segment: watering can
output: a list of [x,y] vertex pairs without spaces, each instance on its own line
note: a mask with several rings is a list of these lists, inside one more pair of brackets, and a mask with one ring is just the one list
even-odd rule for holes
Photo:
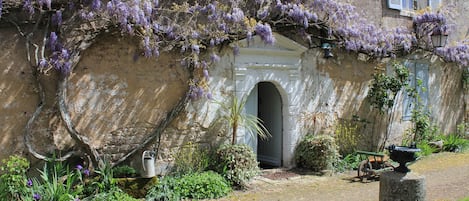
[[150,151],[146,150],[148,151],[144,151],[142,155],[142,161],[143,171],[141,175],[144,178],[151,178],[155,176],[156,176],[155,165],[155,160],[156,152],[154,151]]

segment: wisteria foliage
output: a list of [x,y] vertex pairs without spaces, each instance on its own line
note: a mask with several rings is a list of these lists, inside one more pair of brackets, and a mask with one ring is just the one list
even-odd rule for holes
[[[429,38],[437,30],[444,34],[450,30],[444,14],[427,12],[413,18],[414,29],[409,29],[405,27],[386,29],[367,22],[365,17],[352,5],[331,0],[288,1],[276,0],[266,0],[244,1],[238,0],[168,1],[148,0],[111,0],[107,1],[95,0],[72,1],[68,2],[51,0],[23,0],[22,7],[24,11],[32,14],[36,12],[46,11],[53,14],[50,17],[52,25],[59,28],[66,19],[66,13],[79,12],[83,23],[99,20],[108,20],[111,27],[116,27],[123,33],[140,38],[141,42],[142,55],[147,57],[158,56],[161,51],[166,51],[178,48],[184,57],[183,64],[192,64],[195,68],[200,69],[200,79],[193,81],[191,87],[195,87],[193,97],[205,95],[203,83],[209,79],[208,68],[220,59],[214,50],[208,58],[200,58],[200,51],[205,50],[211,51],[215,46],[243,38],[251,39],[254,35],[258,35],[266,44],[272,44],[276,42],[272,33],[277,26],[289,26],[296,29],[298,33],[307,39],[314,37],[311,29],[315,27],[325,30],[325,34],[321,36],[334,42],[336,46],[342,47],[348,51],[361,52],[374,57],[395,57],[398,52],[409,53],[413,48],[417,48],[423,44],[424,48],[428,48]],[[70,73],[69,50],[59,42],[64,33],[56,32],[51,32],[49,38],[50,57],[39,60],[38,66],[45,69],[54,68],[65,74]],[[467,66],[469,61],[468,41],[464,41],[455,46],[435,49],[435,53],[450,61]],[[7,0],[0,0],[0,21],[2,17],[2,4]],[[233,50],[235,54],[240,49],[235,46]]]
[[[428,44],[432,43],[430,37],[435,34],[438,35],[449,35],[454,27],[448,23],[445,15],[441,13],[431,13],[427,12],[413,18],[414,27],[416,28],[415,34],[424,41]],[[469,40],[465,39],[465,40],[457,42],[456,45],[447,45],[449,46],[435,48],[435,53],[439,55],[447,61],[456,63],[462,66],[468,67],[469,63]]]

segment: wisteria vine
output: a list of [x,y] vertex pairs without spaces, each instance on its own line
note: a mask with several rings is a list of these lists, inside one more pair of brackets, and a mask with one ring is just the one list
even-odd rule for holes
[[[75,130],[65,104],[66,81],[79,59],[79,53],[87,47],[97,33],[113,30],[140,40],[139,56],[157,57],[163,52],[179,50],[182,58],[180,63],[189,68],[195,74],[189,83],[189,94],[175,108],[183,108],[185,101],[204,97],[211,99],[212,95],[208,89],[208,83],[210,79],[210,68],[220,61],[217,48],[233,42],[233,52],[236,56],[240,52],[236,42],[242,39],[250,40],[256,35],[268,45],[276,42],[273,32],[287,29],[298,34],[311,44],[313,40],[326,40],[348,51],[364,53],[372,57],[395,57],[402,53],[407,54],[418,48],[432,51],[446,60],[467,67],[469,63],[469,40],[464,40],[455,45],[433,49],[431,45],[430,35],[435,34],[446,34],[452,30],[443,12],[426,12],[416,15],[413,19],[413,28],[403,27],[396,27],[388,29],[367,22],[365,17],[353,5],[332,0],[252,0],[248,1],[236,0],[186,0],[170,1],[146,0],[0,0],[0,23],[15,21],[18,16],[11,13],[21,9],[28,14],[27,18],[13,23],[18,27],[22,20],[34,22],[39,26],[48,25],[40,28],[46,29],[43,45],[43,50],[34,62],[38,72],[46,73],[53,68],[62,75],[59,90],[59,109],[69,132],[85,149],[95,163],[100,161],[98,153],[83,136]],[[166,121],[162,121],[158,128],[163,128],[176,116],[178,109],[173,109]],[[82,40],[88,36],[88,41],[83,49],[72,39]],[[140,149],[161,131],[157,128],[155,133],[140,146]],[[133,154],[138,148],[128,153],[121,161]],[[70,32],[83,34],[78,37]],[[42,103],[35,113],[39,114]],[[70,31],[70,27],[76,29],[80,31]],[[33,122],[35,115],[29,121]]]
[[[200,81],[205,81],[209,78],[207,69],[215,62],[214,57],[218,57],[214,51],[204,61],[199,57],[201,50],[208,50],[227,41],[231,41],[242,38],[251,38],[256,34],[267,44],[275,44],[275,39],[272,33],[277,26],[288,25],[295,27],[306,38],[314,37],[311,29],[315,27],[322,27],[327,32],[322,37],[332,40],[339,46],[349,51],[362,52],[374,57],[395,57],[397,52],[402,51],[409,53],[412,49],[424,44],[430,44],[429,36],[437,29],[443,32],[449,31],[444,14],[427,12],[413,18],[414,30],[403,27],[384,29],[368,22],[352,5],[332,0],[286,1],[277,0],[273,1],[260,0],[252,1],[201,1],[173,3],[169,1],[147,0],[111,0],[107,1],[95,0],[73,1],[67,2],[48,0],[23,0],[22,5],[23,10],[31,14],[38,11],[52,13],[50,18],[54,26],[60,27],[63,22],[64,13],[79,12],[84,23],[97,20],[107,20],[113,25],[117,27],[124,33],[140,38],[142,53],[145,57],[159,56],[161,51],[167,51],[177,47],[185,57],[182,63],[186,64],[190,63],[197,68],[202,68],[199,80],[191,83],[197,88],[192,96],[197,97],[203,94],[204,88]],[[37,65],[43,69],[54,68],[65,74],[71,71],[68,61],[68,50],[58,42],[60,32],[51,32],[49,39],[50,57],[39,60]],[[467,41],[462,41],[456,46],[436,49],[435,53],[447,60],[466,66],[468,61]],[[3,6],[5,0],[0,0],[0,20]],[[235,54],[238,47],[234,47]]]

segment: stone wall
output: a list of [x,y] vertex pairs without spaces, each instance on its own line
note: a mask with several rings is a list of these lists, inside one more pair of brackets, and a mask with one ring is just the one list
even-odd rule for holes
[[[134,40],[107,35],[103,35],[94,45],[84,52],[82,59],[71,76],[68,90],[67,103],[77,130],[91,139],[95,148],[105,155],[108,160],[117,160],[148,137],[158,123],[183,95],[187,89],[188,73],[180,64],[179,53],[162,54],[159,58],[146,58],[141,55]],[[360,145],[363,149],[373,150],[382,140],[388,125],[384,121],[385,117],[379,115],[365,99],[375,67],[385,67],[389,59],[363,61],[362,55],[334,49],[335,58],[327,59],[322,58],[323,50],[319,49],[308,49],[298,58],[301,62],[298,72],[294,73],[298,80],[287,84],[277,83],[277,86],[285,86],[283,95],[291,92],[295,96],[285,97],[290,103],[294,103],[299,115],[288,116],[290,122],[296,122],[292,127],[295,137],[287,149],[293,150],[298,140],[307,133],[334,133],[341,122],[354,122],[361,128],[357,132],[361,136]],[[191,102],[163,133],[160,146],[154,141],[146,149],[159,149],[158,164],[169,164],[180,147],[188,143],[195,143],[204,146],[215,146],[228,140],[226,125],[218,121],[221,107],[220,103],[229,103],[231,95],[240,92],[236,87],[236,73],[234,69],[239,57],[233,55],[230,47],[220,49],[221,61],[210,69],[209,89],[213,95],[213,100],[200,99]],[[14,28],[1,28],[0,33],[0,104],[0,122],[1,142],[0,159],[15,153],[26,154],[23,143],[23,133],[27,122],[36,108],[39,100],[31,74],[30,66],[26,60],[26,52],[24,42]],[[463,122],[465,107],[468,101],[463,99],[468,90],[463,88],[461,80],[461,69],[425,52],[420,52],[400,59],[416,59],[428,61],[430,65],[429,94],[431,104],[432,121],[446,133],[455,131],[456,125]],[[58,150],[65,151],[73,148],[74,143],[64,127],[55,107],[56,77],[54,73],[41,76],[41,81],[45,86],[47,98],[45,107],[38,120],[33,126],[34,146],[40,153],[51,153]],[[372,7],[369,19],[380,19],[373,22],[379,25],[391,26],[404,24],[409,25],[409,17],[398,16],[395,11],[383,9],[383,1],[355,2],[362,8]],[[400,143],[403,133],[411,126],[409,121],[402,120],[402,100],[398,99],[393,123],[389,125],[390,135],[390,143]],[[458,29],[457,34],[461,36],[468,25],[456,20],[461,25]],[[132,163],[138,166],[141,155],[136,154]],[[462,13],[467,7],[457,8]]]
[[77,130],[85,134],[92,139],[94,147],[109,155],[109,160],[114,161],[144,141],[184,94],[188,88],[188,71],[181,66],[179,58],[172,55],[164,54],[157,58],[144,58],[135,45],[138,42],[114,36],[103,36],[89,49],[84,53],[83,58],[76,68],[70,80],[67,98],[72,117],[72,121],[76,123]]
[[308,55],[305,55],[304,67],[302,72],[304,83],[307,83],[305,89],[303,96],[303,108],[307,108],[304,112],[303,123],[305,127],[304,133],[319,133],[334,134],[339,122],[357,120],[355,123],[360,125],[360,130],[355,134],[362,135],[363,149],[375,149],[367,145],[376,144],[381,135],[379,121],[377,114],[372,111],[372,108],[365,100],[375,66],[382,65],[379,61],[364,62],[357,59],[358,55],[354,53],[350,53],[339,51],[334,52],[335,58],[325,59],[321,57],[322,51],[310,51]]
[[32,75],[31,74],[31,69],[26,60],[25,42],[17,32],[15,28],[8,29],[4,27],[0,33],[0,47],[1,51],[0,58],[0,131],[1,138],[0,143],[1,148],[0,152],[0,158],[4,158],[14,153],[22,153],[23,149],[23,134],[26,123],[33,112],[38,102],[38,97],[35,92]]

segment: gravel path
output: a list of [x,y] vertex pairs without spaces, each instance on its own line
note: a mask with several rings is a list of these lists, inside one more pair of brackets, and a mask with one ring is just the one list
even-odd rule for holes
[[[259,177],[250,183],[248,189],[244,191],[236,191],[232,193],[227,197],[220,200],[231,201],[248,201],[252,200],[261,201],[299,201],[303,200],[312,201],[341,201],[345,200],[354,201],[376,201],[379,197],[379,181],[372,181],[365,183],[358,181],[355,177],[356,172],[347,172],[347,173],[330,176],[298,175],[289,175],[290,177],[283,179],[274,180],[263,177]],[[469,152],[464,153],[441,153],[426,157],[410,166],[413,172],[425,176],[427,195],[427,201],[456,201],[469,196]],[[279,170],[270,170],[273,171],[281,171]]]

